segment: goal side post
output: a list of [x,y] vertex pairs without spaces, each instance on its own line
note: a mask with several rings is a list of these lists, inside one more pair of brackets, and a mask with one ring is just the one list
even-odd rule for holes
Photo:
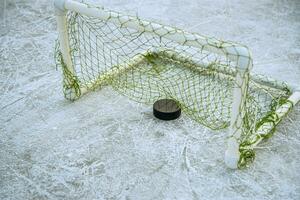
[[67,16],[66,18],[67,11],[65,7],[65,0],[54,0],[54,5],[57,24],[57,25],[59,44],[61,55],[59,55],[59,58],[63,68],[63,90],[65,98],[72,101],[80,97],[82,93],[82,92],[77,79],[76,78],[76,73],[74,67],[72,63],[69,40],[67,22]]
[[243,128],[243,114],[245,113],[246,105],[245,106],[247,96],[250,72],[248,71],[252,68],[253,62],[252,64],[252,60],[249,50],[248,52],[248,56],[244,55],[239,57],[237,62],[240,67],[238,68],[235,80],[235,84],[233,90],[233,101],[231,109],[231,116],[229,132],[229,137],[227,141],[225,155],[225,163],[229,168],[234,169],[238,168],[238,164],[240,159],[240,139],[242,134]]

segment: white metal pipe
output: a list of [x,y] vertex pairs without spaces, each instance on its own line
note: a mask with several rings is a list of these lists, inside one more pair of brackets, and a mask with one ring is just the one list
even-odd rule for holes
[[[57,25],[57,28],[59,36],[60,50],[62,54],[63,61],[67,68],[69,72],[75,75],[75,70],[73,65],[72,62],[70,51],[70,47],[68,35],[67,25],[66,12],[64,8],[64,0],[55,0],[54,2]],[[76,89],[74,88],[68,88],[70,89],[65,89],[63,93],[68,94],[68,99],[76,99]],[[68,77],[63,77],[66,78]]]
[[[295,91],[288,99],[289,102],[292,102],[290,103],[286,103],[277,108],[274,114],[278,117],[276,121],[274,122],[267,122],[261,125],[253,136],[254,137],[256,137],[258,135],[262,136],[267,134],[282,120],[284,116],[286,116],[293,106],[295,106],[300,100],[300,90],[299,91]],[[263,137],[261,137],[257,142],[249,147],[249,148],[253,148],[259,144],[262,141]]]
[[248,83],[249,74],[244,71],[240,70],[238,70],[236,77],[236,82],[233,91],[233,101],[231,109],[231,118],[229,131],[230,137],[227,142],[227,145],[225,153],[225,163],[228,167],[233,169],[237,168],[238,163],[240,155],[239,150],[239,143],[238,141],[241,136],[242,132],[242,128],[243,124],[242,115],[244,109],[244,104],[246,99],[246,95]]
[[65,0],[64,5],[66,9],[92,17],[96,17],[105,21],[120,25],[137,30],[141,32],[148,32],[168,39],[176,42],[182,45],[187,45],[206,50],[207,51],[226,56],[231,60],[237,62],[237,68],[244,68],[245,67],[249,69],[252,65],[247,65],[242,62],[248,62],[249,57],[251,56],[249,51],[246,47],[236,44],[227,43],[213,38],[208,38],[201,36],[198,34],[185,32],[185,31],[156,23],[141,20],[135,17],[122,15],[116,12],[111,11],[107,11],[102,8],[98,7],[92,7],[86,4],[77,2],[72,0]]
[[[293,106],[295,106],[300,100],[300,89],[299,91],[295,91],[288,99],[290,103],[286,103],[277,108],[274,114],[278,117],[277,118],[274,122],[267,122],[261,125],[256,132],[252,137],[255,138],[259,135],[260,136],[261,136],[255,143],[250,146],[246,148],[252,149],[256,147],[263,139],[263,135],[269,134],[271,130],[286,116]],[[227,149],[225,153],[225,161],[226,165],[230,168],[235,169],[238,167],[238,162],[240,158],[239,147],[238,139],[237,141],[238,136],[233,136],[228,139],[227,144]],[[241,133],[236,133],[239,134]]]
[[68,68],[71,72],[74,72],[74,69],[72,65],[72,62],[70,54],[69,40],[68,36],[67,25],[66,14],[65,12],[61,10],[56,8],[55,13],[56,13],[57,27],[58,32],[59,36],[60,50],[62,54],[64,61]]

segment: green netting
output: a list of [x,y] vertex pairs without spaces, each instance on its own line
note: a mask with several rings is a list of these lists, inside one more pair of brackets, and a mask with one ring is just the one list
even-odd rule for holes
[[[215,130],[223,129],[230,125],[231,109],[233,98],[232,92],[234,87],[241,87],[234,82],[237,71],[236,64],[228,59],[226,55],[220,55],[207,51],[203,48],[197,48],[186,45],[181,45],[158,34],[145,31],[140,31],[116,24],[110,21],[86,16],[72,12],[67,13],[67,27],[74,73],[72,73],[64,63],[61,52],[56,48],[56,57],[57,65],[62,67],[64,76],[64,92],[67,99],[74,100],[81,96],[81,90],[92,90],[105,85],[110,85],[119,92],[138,102],[152,104],[158,99],[169,98],[176,100],[185,113],[190,117],[205,126]],[[274,81],[261,76],[251,76],[245,92],[246,100],[240,111],[243,118],[242,132],[242,136],[239,140],[241,156],[239,166],[244,166],[255,157],[251,145],[263,138],[268,138],[272,133],[261,135],[255,134],[260,125],[270,120],[276,121],[274,114],[277,107],[286,101],[291,92],[285,84]],[[172,34],[172,31],[166,31],[166,34]]]

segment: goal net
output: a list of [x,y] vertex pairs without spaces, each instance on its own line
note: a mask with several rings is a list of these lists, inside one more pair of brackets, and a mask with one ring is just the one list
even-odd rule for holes
[[[56,10],[59,34],[60,36],[56,46],[55,56],[56,64],[63,70],[63,89],[65,97],[70,100],[75,100],[88,91],[104,86],[109,85],[122,94],[138,102],[152,104],[157,100],[166,98],[175,100],[184,112],[188,116],[205,126],[215,130],[223,129],[229,127],[230,133],[227,150],[228,158],[227,165],[234,167],[243,167],[253,160],[255,146],[262,140],[271,136],[277,124],[295,103],[289,99],[293,91],[286,84],[261,76],[250,75],[252,64],[251,56],[246,47],[234,43],[226,42],[155,23],[142,20],[136,17],[129,16],[84,4],[71,1],[56,1],[64,4],[56,3]],[[233,162],[231,158],[236,157]]]

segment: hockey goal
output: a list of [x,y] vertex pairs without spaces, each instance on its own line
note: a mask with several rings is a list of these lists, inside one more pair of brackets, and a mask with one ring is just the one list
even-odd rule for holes
[[225,162],[228,167],[233,168],[244,167],[255,158],[254,149],[262,140],[272,136],[276,126],[282,119],[300,99],[300,93],[286,84],[263,76],[251,75],[252,59],[248,47],[231,42],[227,42],[156,23],[142,20],[137,17],[129,16],[71,0],[54,0],[55,10],[57,18],[59,37],[55,53],[56,64],[63,70],[63,89],[65,97],[70,100],[75,100],[87,92],[106,85],[111,85],[114,89],[136,101],[150,104],[159,99],[168,98],[176,100],[182,109],[187,115],[206,127],[216,130],[228,128],[229,132],[227,146],[225,152]]

